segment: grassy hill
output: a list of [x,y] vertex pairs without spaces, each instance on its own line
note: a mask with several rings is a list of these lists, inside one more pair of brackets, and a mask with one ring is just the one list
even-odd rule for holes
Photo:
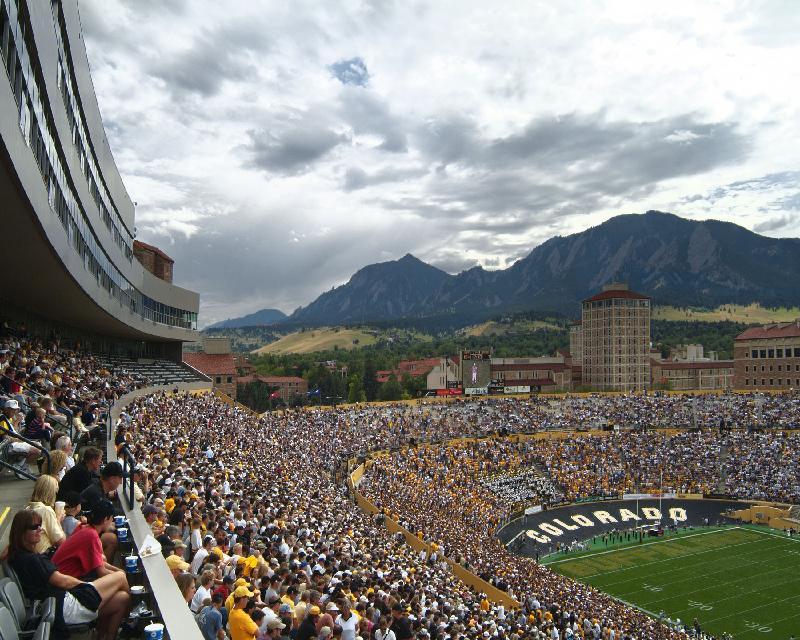
[[766,308],[756,303],[748,305],[742,305],[728,304],[722,305],[713,310],[696,308],[681,308],[669,306],[658,306],[653,308],[652,316],[653,320],[682,321],[703,321],[707,322],[728,321],[749,324],[760,324],[791,321],[800,317],[800,308],[796,307],[788,308]]
[[279,355],[293,353],[300,354],[339,349],[347,350],[377,343],[375,332],[370,332],[360,329],[347,329],[334,327],[332,328],[320,328],[294,332],[282,337],[278,340],[253,351],[254,354],[263,354],[270,353]]
[[564,328],[555,322],[551,322],[544,320],[526,320],[502,321],[491,320],[480,324],[465,328],[461,332],[465,337],[475,337],[502,336],[511,333],[528,332],[540,329],[550,329],[559,330]]

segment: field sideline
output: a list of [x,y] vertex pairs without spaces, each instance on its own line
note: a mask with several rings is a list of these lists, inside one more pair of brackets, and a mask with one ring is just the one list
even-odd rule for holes
[[548,566],[558,572],[593,586],[656,617],[680,618],[688,626],[696,616],[704,631],[715,633],[729,632],[736,638],[789,638],[790,634],[800,635],[800,539],[758,528],[737,526],[725,529],[716,529],[605,550],[551,561]]

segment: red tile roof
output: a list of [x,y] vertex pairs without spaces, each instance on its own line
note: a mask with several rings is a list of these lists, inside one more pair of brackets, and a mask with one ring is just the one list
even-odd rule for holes
[[207,375],[237,375],[233,354],[219,354],[193,353],[188,352],[183,354],[183,361],[198,370]]
[[767,339],[772,338],[777,338],[800,337],[800,319],[793,322],[778,323],[748,328],[734,339],[736,340]]
[[258,376],[259,380],[269,384],[292,383],[306,383],[305,379],[295,376]]
[[650,300],[648,296],[629,290],[607,290],[597,294],[583,301],[584,302],[590,302],[611,299],[629,299]]
[[152,245],[142,242],[138,240],[134,240],[134,250],[139,249],[143,249],[151,251],[155,253],[165,260],[169,262],[174,264],[174,260],[171,258],[164,252],[160,249]]

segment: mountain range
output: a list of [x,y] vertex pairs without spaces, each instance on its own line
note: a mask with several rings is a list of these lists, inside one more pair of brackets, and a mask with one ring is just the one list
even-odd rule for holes
[[799,305],[800,301],[800,239],[764,237],[733,223],[712,220],[696,221],[657,211],[616,216],[595,227],[567,236],[553,237],[504,270],[488,271],[478,266],[453,276],[408,254],[398,260],[369,265],[356,272],[347,283],[320,295],[315,301],[291,314],[285,322],[293,324],[342,324],[360,322],[384,322],[453,316],[466,324],[497,315],[527,310],[554,311],[574,318],[580,315],[580,302],[613,281],[627,282],[631,288],[652,297],[654,304],[713,308],[726,303],[748,304],[755,301],[766,307]]
[[256,326],[266,326],[279,323],[288,317],[285,313],[277,309],[263,309],[238,318],[229,319],[221,321],[207,327],[206,329],[238,328]]

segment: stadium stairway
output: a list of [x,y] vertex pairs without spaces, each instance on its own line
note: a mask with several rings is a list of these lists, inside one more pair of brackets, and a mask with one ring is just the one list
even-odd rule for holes
[[29,501],[34,485],[33,481],[26,479],[18,479],[11,473],[4,470],[0,477],[0,549],[5,548],[8,540],[8,533],[12,519],[15,513],[26,506]]
[[149,385],[155,386],[164,385],[169,386],[190,383],[207,381],[200,373],[181,363],[177,363],[169,360],[140,358],[136,360],[120,356],[108,355],[98,357],[102,364],[115,372],[123,371],[129,374],[133,374],[146,379]]
[[727,472],[727,464],[729,456],[728,446],[724,444],[721,444],[718,458],[719,480],[716,490],[718,494],[726,494]]

